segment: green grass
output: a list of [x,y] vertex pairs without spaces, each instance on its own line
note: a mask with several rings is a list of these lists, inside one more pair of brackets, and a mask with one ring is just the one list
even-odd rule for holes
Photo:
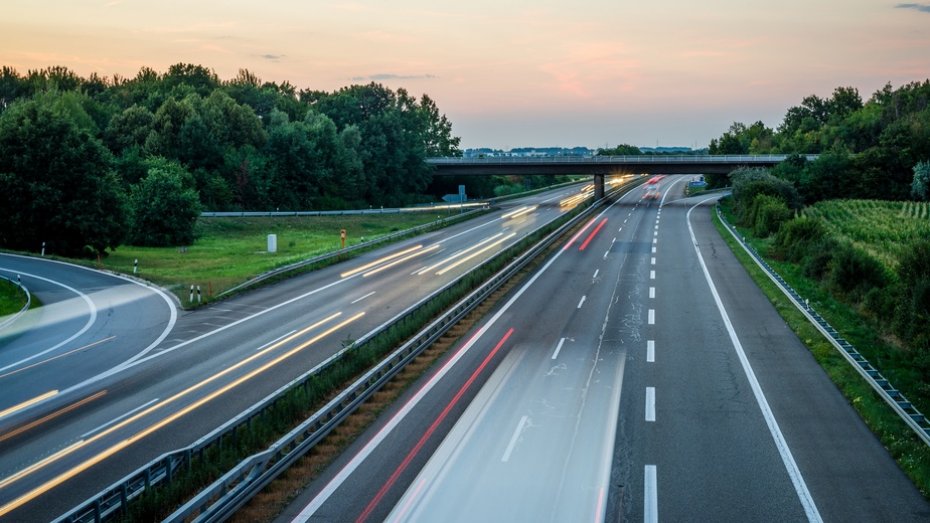
[[0,316],[4,316],[18,313],[26,303],[26,294],[14,284],[4,279],[0,279]]
[[804,215],[820,219],[826,226],[831,235],[839,240],[845,240],[860,248],[882,262],[890,269],[896,268],[901,254],[914,240],[930,237],[930,202],[906,202],[871,200],[825,200],[803,210]]
[[[291,217],[210,218],[200,218],[196,225],[197,239],[193,245],[183,250],[176,247],[167,248],[122,246],[111,252],[102,261],[102,268],[132,275],[134,261],[138,258],[139,276],[173,291],[186,304],[190,285],[200,285],[205,298],[210,298],[235,285],[269,270],[332,251],[340,249],[340,228],[347,231],[347,246],[434,221],[438,218],[435,213],[401,213],[403,214]],[[268,234],[276,234],[278,252],[272,255],[266,252]]]
[[[790,327],[811,351],[817,361],[901,467],[925,496],[930,496],[930,448],[922,442],[833,346],[805,317],[764,273],[724,228],[714,213],[715,225],[732,250]],[[800,269],[793,265],[767,258],[770,265],[800,294],[810,300],[810,305],[814,308],[919,408],[924,412],[928,411],[926,387],[912,370],[901,364],[900,350],[881,339],[877,328],[850,307],[836,300],[815,283],[802,275]],[[752,238],[746,230],[740,229],[741,234],[759,252],[767,252],[769,241]],[[727,215],[728,220],[733,223],[733,216]]]

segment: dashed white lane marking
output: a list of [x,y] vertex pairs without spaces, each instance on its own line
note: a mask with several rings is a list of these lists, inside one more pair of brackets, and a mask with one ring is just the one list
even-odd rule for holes
[[645,410],[645,422],[655,422],[656,418],[655,411],[655,387],[646,387]]
[[653,240],[653,244],[657,244],[657,238],[654,238]]
[[648,324],[650,325],[654,325],[655,323],[655,313],[654,309],[649,309],[648,312]]
[[653,246],[651,251],[654,255],[656,253],[657,249],[655,246]]
[[114,424],[123,419],[128,417],[137,412],[159,401],[159,398],[155,398],[146,403],[135,408],[95,428],[80,436],[80,439],[84,439],[93,434],[109,426]]
[[655,265],[656,263],[656,257],[652,257],[651,260],[651,265]]
[[654,233],[654,237],[657,237],[658,236],[658,232],[657,229]]
[[501,459],[502,462],[508,462],[511,456],[517,442],[525,427],[528,420],[528,416],[523,415],[520,420]]
[[650,273],[650,279],[653,280],[655,279],[655,270],[651,270]]
[[599,269],[596,269],[593,275],[592,279],[596,279],[599,273]]
[[657,474],[656,465],[645,465],[644,476],[644,523],[658,523],[657,498]]
[[654,363],[655,359],[655,344],[654,340],[647,340],[647,354],[646,358],[648,363]]
[[650,287],[649,290],[649,297],[650,299],[654,299],[655,297],[655,287]]
[[295,330],[290,331],[271,341],[270,341],[256,349],[256,352],[260,351],[273,344],[297,332],[296,328]]
[[556,347],[551,357],[551,359],[556,360],[566,339],[565,337],[561,338]]
[[360,297],[355,300],[350,302],[350,304],[355,304],[375,294],[376,292],[377,291],[373,291]]
[[586,300],[586,296],[582,296],[577,306],[578,309],[580,309],[585,301]]
[[606,250],[603,256],[602,259],[606,260],[610,252],[609,250],[607,252]]

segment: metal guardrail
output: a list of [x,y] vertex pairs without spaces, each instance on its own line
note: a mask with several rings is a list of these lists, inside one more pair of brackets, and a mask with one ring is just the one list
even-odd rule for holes
[[[600,156],[578,157],[565,156],[539,157],[497,157],[475,158],[448,157],[428,158],[427,163],[433,165],[502,165],[525,164],[607,164],[620,163],[628,165],[671,164],[710,164],[731,163],[735,165],[767,165],[783,161],[792,155],[628,155],[626,156]],[[802,155],[809,161],[817,160],[818,154]]]
[[930,421],[889,382],[861,353],[809,305],[808,301],[801,296],[772,268],[752,246],[747,244],[723,215],[718,205],[716,211],[719,218],[730,233],[766,274],[792,302],[882,398],[917,435],[926,445],[930,446]]
[[400,214],[435,211],[439,210],[446,211],[456,211],[476,207],[484,204],[484,202],[478,201],[461,204],[455,203],[438,203],[412,207],[345,210],[315,211],[207,211],[201,212],[200,217],[208,218],[223,217],[294,217],[323,216],[364,215]]
[[[487,283],[454,306],[445,314],[407,342],[306,421],[273,444],[269,449],[246,459],[168,518],[183,518],[203,510],[207,502],[220,496],[215,509],[210,506],[207,513],[230,514],[322,438],[364,401],[361,389],[369,395],[398,371],[418,354],[427,339],[431,343],[474,307],[483,290],[489,295],[492,283]],[[392,326],[415,314],[435,298],[470,275],[466,273],[409,307],[381,326],[335,354],[187,447],[166,453],[126,476],[55,520],[56,523],[75,523],[100,522],[108,519],[147,489],[170,480],[181,468],[189,468],[195,457],[201,458],[207,450],[229,438],[235,438],[235,431],[240,427],[251,423],[291,390],[299,386],[307,387],[313,377],[340,359],[347,351],[358,348]],[[540,248],[538,244],[488,281],[497,283],[494,290],[504,281],[503,275],[523,259],[523,267],[531,258],[529,252],[538,253]],[[598,207],[592,205],[548,235],[543,241],[553,241],[562,232]],[[475,268],[489,264],[490,258]],[[633,187],[629,185],[619,190]]]
[[461,220],[486,209],[486,206],[481,208],[439,219],[432,222],[388,234],[344,248],[270,270],[224,291],[217,296],[220,297],[228,295],[261,282],[269,278],[306,266],[336,258],[352,252],[372,247],[384,243],[390,242],[398,238],[430,229],[434,227],[438,227],[448,222]]

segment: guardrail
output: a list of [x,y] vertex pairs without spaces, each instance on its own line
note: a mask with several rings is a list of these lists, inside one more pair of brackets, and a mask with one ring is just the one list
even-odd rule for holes
[[[202,512],[201,521],[213,521],[229,515],[325,436],[371,394],[418,354],[426,344],[431,343],[488,295],[545,248],[540,246],[545,242],[551,243],[563,232],[595,210],[598,205],[591,205],[518,258],[412,338],[307,420],[264,451],[246,459],[171,515],[168,520],[186,519],[195,513]],[[171,480],[178,469],[190,467],[193,459],[202,457],[209,448],[221,444],[227,438],[234,438],[237,428],[248,424],[270,408],[289,391],[297,387],[308,387],[311,379],[341,358],[347,351],[357,349],[394,325],[415,314],[432,300],[468,277],[470,273],[466,273],[406,309],[387,322],[271,394],[245,411],[187,447],[164,454],[105,489],[56,520],[65,523],[82,523],[103,521],[114,515],[130,501],[152,486]],[[493,258],[478,265],[476,269],[490,262]],[[211,507],[206,505],[218,498]],[[618,190],[633,188],[629,185]]]
[[[670,164],[680,163],[685,164],[709,164],[730,163],[740,165],[751,165],[756,164],[765,165],[782,162],[792,155],[627,155],[625,156],[604,156],[574,157],[570,156],[534,157],[496,157],[474,158],[446,157],[428,158],[427,163],[433,165],[497,165],[520,164],[607,164],[620,163],[629,165]],[[815,160],[820,156],[815,154],[801,155],[809,161]]]
[[808,301],[801,296],[772,268],[752,246],[747,244],[723,215],[718,204],[716,211],[719,218],[730,233],[755,262],[791,301],[869,384],[917,435],[926,445],[930,446],[930,423],[925,415],[917,409],[860,353],[846,340],[819,314],[809,305]]
[[439,210],[446,211],[454,211],[486,205],[484,201],[476,201],[464,203],[437,203],[411,207],[346,210],[314,211],[207,211],[201,212],[200,216],[205,218],[226,217],[294,217],[323,216],[362,215],[396,214],[435,211]]

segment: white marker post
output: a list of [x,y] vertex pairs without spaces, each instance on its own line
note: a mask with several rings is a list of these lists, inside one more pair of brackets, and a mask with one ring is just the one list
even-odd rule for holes
[[197,298],[198,304],[202,302],[202,296],[201,289],[200,285],[197,285]]
[[138,258],[134,259],[133,273],[134,275],[138,273]]
[[194,298],[193,299],[194,293],[194,286],[192,283],[190,287],[189,303],[192,303]]
[[42,242],[41,251],[41,256],[44,257],[45,253],[46,243],[45,241]]

